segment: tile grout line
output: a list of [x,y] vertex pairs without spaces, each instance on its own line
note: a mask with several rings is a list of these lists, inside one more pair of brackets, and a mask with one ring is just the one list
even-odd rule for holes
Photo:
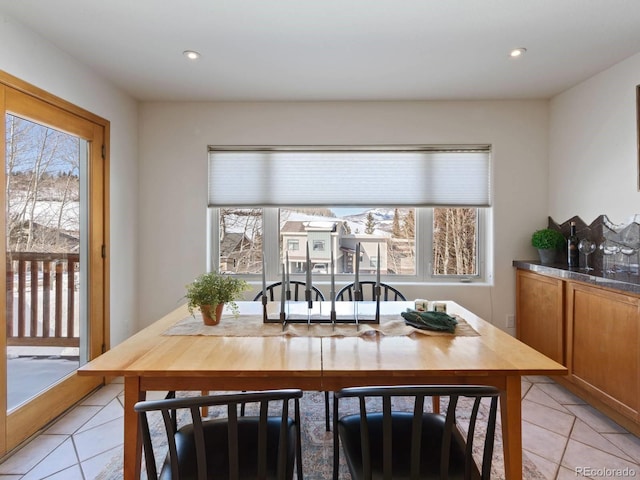
[[569,442],[577,420],[577,416],[574,416],[573,420],[572,425],[566,437],[566,440],[564,448],[558,465],[558,469],[556,473],[556,477],[557,477],[563,465],[563,461],[567,451]]
[[[42,459],[36,463],[28,470],[24,474],[20,474],[20,479],[24,478],[41,465],[58,449],[62,447],[66,441],[67,441],[71,438],[71,434],[51,434],[41,433],[35,438],[40,438],[46,435],[50,435],[52,436],[57,435],[66,437],[59,445],[52,450],[47,453]],[[48,477],[59,473],[67,468],[73,466],[73,464],[66,467],[51,473]],[[77,454],[76,459],[77,461]]]

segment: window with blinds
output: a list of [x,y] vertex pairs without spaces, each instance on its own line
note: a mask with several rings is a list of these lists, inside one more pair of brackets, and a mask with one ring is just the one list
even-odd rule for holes
[[[409,281],[439,281],[446,278],[481,279],[484,243],[480,235],[487,220],[484,212],[491,203],[490,147],[485,145],[468,146],[338,147],[209,147],[209,153],[210,267],[236,274],[260,274],[266,264],[267,277],[276,280],[285,263],[293,274],[304,275],[306,267],[304,258],[308,244],[315,274],[330,272],[331,251],[337,275],[352,273],[353,250],[358,243],[368,256],[364,265],[380,265],[383,276]],[[381,248],[379,259],[376,250],[379,244]]]

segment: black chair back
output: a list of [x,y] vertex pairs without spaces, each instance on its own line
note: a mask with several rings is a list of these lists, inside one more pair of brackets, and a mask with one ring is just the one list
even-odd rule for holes
[[[493,387],[479,386],[395,386],[391,387],[362,387],[346,388],[334,394],[334,480],[338,479],[340,447],[341,443],[352,479],[453,479],[490,478],[494,442],[499,391]],[[446,414],[424,412],[425,398],[439,397],[448,402]],[[357,406],[350,405],[356,412],[340,417],[341,399],[357,398]],[[477,465],[473,457],[474,442],[484,442],[481,468]],[[404,402],[406,408],[398,407]]]
[[[252,479],[261,478],[285,480],[293,479],[294,464],[298,479],[302,480],[302,462],[299,401],[303,392],[298,389],[288,389],[181,398],[167,398],[162,400],[138,402],[134,407],[138,415],[142,436],[147,474],[148,479],[193,479],[204,480],[212,478],[239,479]],[[167,455],[158,475],[153,447],[158,442],[157,433],[152,433],[149,421],[149,412],[161,412],[168,449]],[[257,416],[238,417],[237,406],[245,402],[259,402],[259,412]],[[227,414],[217,418],[201,418],[201,407],[222,407]],[[185,410],[190,412],[191,422],[179,427],[183,416],[180,412]],[[293,419],[290,415],[290,401],[294,404]]]
[[[290,281],[291,300],[298,301],[305,301],[305,295],[306,283],[299,281]],[[267,295],[269,301],[279,301],[281,297],[280,289],[282,285],[282,282],[278,282],[271,284],[266,287]],[[325,299],[323,294],[319,289],[312,285],[312,291],[314,295],[313,301],[324,301]],[[261,291],[255,296],[254,301],[258,301],[261,299],[263,292]]]
[[[385,283],[381,283],[381,301],[406,301],[405,296],[397,289]],[[375,291],[376,281],[360,281],[361,289],[363,300],[375,300]],[[354,294],[354,282],[343,287],[336,295],[336,301],[353,301],[355,297]]]

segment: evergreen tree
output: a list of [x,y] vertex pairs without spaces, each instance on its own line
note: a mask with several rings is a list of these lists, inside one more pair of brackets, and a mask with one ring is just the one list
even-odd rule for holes
[[375,225],[376,225],[375,221],[371,212],[370,211],[367,215],[366,221],[365,232],[367,234],[373,234],[375,230]]

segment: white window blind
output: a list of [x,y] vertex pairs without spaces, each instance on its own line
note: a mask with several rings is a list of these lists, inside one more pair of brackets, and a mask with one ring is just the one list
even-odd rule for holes
[[209,206],[316,206],[337,205],[360,206],[490,206],[490,150],[488,146],[458,147],[387,147],[321,148],[299,147],[260,148],[234,147],[209,147]]

